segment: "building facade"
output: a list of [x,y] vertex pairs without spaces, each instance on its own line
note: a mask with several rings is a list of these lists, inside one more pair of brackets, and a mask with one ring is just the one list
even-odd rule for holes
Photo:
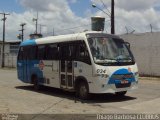
[[[4,61],[5,67],[16,67],[17,55],[20,43],[22,42],[20,41],[5,41],[4,47],[5,47],[4,52],[5,58],[4,56],[5,63]],[[2,41],[0,41],[0,66],[2,63]]]

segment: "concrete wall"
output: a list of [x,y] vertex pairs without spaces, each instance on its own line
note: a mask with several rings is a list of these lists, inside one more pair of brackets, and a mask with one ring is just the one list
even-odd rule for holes
[[155,76],[160,76],[160,33],[144,33],[142,34],[132,34],[122,35],[121,37],[126,41],[130,43],[131,43],[131,49],[134,55],[139,68],[139,73],[144,75]]
[[5,54],[5,67],[9,67],[14,68],[16,67],[17,60],[17,56],[12,54]]
[[[10,53],[10,44],[5,44],[5,67],[16,67],[17,55],[13,54]],[[2,63],[2,52],[1,54],[2,50],[2,46],[0,43],[0,50],[1,48],[0,52],[1,50],[0,55],[0,67]]]

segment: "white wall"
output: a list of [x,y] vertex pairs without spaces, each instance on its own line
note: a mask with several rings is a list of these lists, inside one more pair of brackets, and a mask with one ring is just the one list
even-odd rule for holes
[[131,44],[131,49],[134,55],[139,68],[139,73],[142,74],[154,76],[160,76],[160,33],[145,33],[141,34],[129,34],[120,36],[123,38],[123,39]]
[[[15,55],[10,54],[10,45],[9,44],[5,44],[5,67],[16,67],[17,56]],[[1,54],[2,54],[1,52],[0,55],[0,67],[2,63],[2,61],[1,56],[2,58]],[[0,46],[1,51],[2,53],[2,45],[1,43]]]

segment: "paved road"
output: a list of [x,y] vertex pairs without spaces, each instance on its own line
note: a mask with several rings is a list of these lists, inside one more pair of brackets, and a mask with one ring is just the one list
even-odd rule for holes
[[13,113],[36,114],[65,114],[72,113],[76,114],[83,113],[87,114],[100,113],[160,113],[160,80],[156,79],[150,79],[146,78],[140,79],[139,85],[139,89],[136,90],[131,92],[128,92],[126,97],[120,98],[119,98],[112,94],[94,95],[92,98],[92,100],[84,101],[77,100],[75,104],[75,98],[73,93],[66,92],[59,90],[51,88],[43,87],[43,89],[39,92],[34,91],[32,86],[28,84],[24,84],[18,80],[17,81],[16,70],[4,70],[0,69],[0,113]]

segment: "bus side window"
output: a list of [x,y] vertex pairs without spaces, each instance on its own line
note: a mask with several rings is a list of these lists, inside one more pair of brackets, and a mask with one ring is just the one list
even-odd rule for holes
[[77,56],[78,55],[77,57],[79,58],[77,59],[88,64],[91,64],[89,53],[85,43],[83,42],[81,42],[78,48],[79,48],[78,52]]
[[23,49],[23,60],[29,60],[29,46],[24,46]]
[[47,46],[46,55],[46,59],[49,60],[58,60],[59,59],[58,46],[57,44],[52,44]]
[[76,47],[74,43],[73,42],[71,43],[61,43],[60,46],[60,56],[61,60],[74,60],[76,57],[76,48],[75,50]]
[[70,59],[69,56],[70,55],[69,46],[68,44],[63,45],[65,46],[61,46],[61,59],[64,60],[69,60]]
[[27,56],[29,56],[29,60],[36,60],[37,58],[37,46],[29,46],[28,49],[29,50],[27,50],[29,55]]
[[71,44],[69,47],[69,59],[71,60],[75,60],[76,59],[76,55],[77,47],[75,44]]
[[18,60],[23,60],[23,47],[20,47],[18,56]]
[[46,54],[45,49],[45,45],[39,45],[38,48],[38,56],[37,56],[39,60],[45,60],[46,59],[46,55],[45,52]]

